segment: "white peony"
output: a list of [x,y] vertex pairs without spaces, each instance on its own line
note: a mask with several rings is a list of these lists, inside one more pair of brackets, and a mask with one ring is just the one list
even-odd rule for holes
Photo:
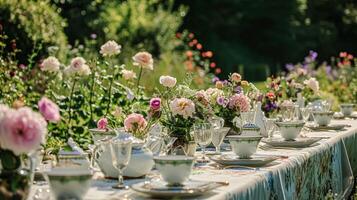
[[309,79],[304,81],[305,86],[306,85],[315,92],[318,92],[319,90],[319,83],[315,78],[311,78]]
[[86,63],[85,59],[81,57],[76,57],[72,59],[71,62],[70,66],[64,69],[64,74],[67,75],[72,75],[77,74],[82,76],[86,76],[92,73],[89,67]]
[[134,60],[133,65],[140,66],[143,68],[151,70],[153,70],[153,59],[151,54],[147,52],[138,52],[138,53],[134,55],[135,56],[131,58]]
[[109,40],[111,41],[107,41],[104,45],[101,46],[100,53],[104,56],[111,56],[119,54],[121,51],[121,45],[119,45],[113,40]]
[[51,56],[47,58],[42,62],[41,66],[41,70],[44,71],[55,72],[59,71],[60,67],[60,63],[56,57]]
[[123,76],[124,79],[127,80],[131,80],[136,78],[136,73],[134,71],[130,70],[123,69],[121,72]]
[[193,115],[195,111],[195,104],[190,99],[184,98],[177,98],[170,102],[170,109],[174,116],[176,115],[180,115],[184,118],[186,119],[193,116]]
[[166,87],[171,88],[175,86],[177,81],[176,78],[169,76],[160,76],[160,79],[159,80],[160,84]]

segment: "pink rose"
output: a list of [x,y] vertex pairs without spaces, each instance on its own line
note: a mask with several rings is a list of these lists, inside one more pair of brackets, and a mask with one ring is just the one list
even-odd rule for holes
[[103,117],[105,118],[101,118],[97,123],[97,128],[99,129],[103,129],[107,130],[108,122],[107,118]]
[[45,97],[42,97],[40,101],[38,103],[38,107],[40,112],[46,120],[52,122],[56,122],[60,121],[61,116],[60,115],[59,111],[59,107],[53,102],[49,99]]
[[124,121],[124,126],[125,130],[129,132],[134,133],[141,131],[142,131],[146,128],[147,124],[147,122],[143,116],[143,115],[135,113],[131,113],[133,114],[128,115]]
[[134,55],[132,59],[133,59],[134,62],[133,63],[134,65],[139,66],[145,69],[153,70],[153,59],[151,54],[147,52],[138,52],[138,53]]
[[159,110],[161,106],[161,99],[159,98],[152,98],[150,101],[150,109],[154,111]]
[[44,118],[40,114],[33,111],[27,107],[23,107],[17,110],[10,109],[6,113],[0,120],[0,146],[4,149],[8,149],[12,151],[18,155],[24,153],[29,153],[39,148],[42,142],[44,142],[47,131],[47,124]]

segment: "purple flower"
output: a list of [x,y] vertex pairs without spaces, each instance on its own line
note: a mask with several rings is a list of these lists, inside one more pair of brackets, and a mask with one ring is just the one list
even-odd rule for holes
[[134,94],[130,89],[126,89],[127,95],[127,99],[131,101],[132,100],[135,98]]
[[332,69],[330,65],[327,65],[325,69],[328,76],[331,76]]
[[238,86],[234,88],[234,92],[238,94],[242,92],[242,88],[239,86]]
[[292,71],[294,69],[294,65],[290,63],[289,63],[285,65],[285,67],[288,71]]
[[307,64],[315,61],[318,55],[318,53],[312,50],[310,50],[309,53],[309,55],[305,57],[305,63],[307,63]]
[[312,50],[309,51],[309,55],[313,60],[317,60],[316,59],[318,55],[318,53]]
[[222,106],[225,107],[227,106],[228,102],[228,100],[221,96],[220,96],[218,97],[217,98],[217,104]]
[[228,80],[224,80],[222,81],[224,85],[228,85],[229,81]]
[[221,79],[219,79],[219,78],[215,76],[212,80],[212,84],[213,82],[214,84]]

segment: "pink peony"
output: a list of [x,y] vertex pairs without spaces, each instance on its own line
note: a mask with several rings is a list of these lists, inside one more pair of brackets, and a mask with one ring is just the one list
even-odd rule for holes
[[152,98],[150,101],[150,109],[154,111],[159,110],[161,106],[161,99],[159,98]]
[[104,117],[105,118],[101,118],[97,123],[97,128],[100,129],[105,129],[106,131],[108,124],[108,119]]
[[61,115],[60,117],[59,107],[53,102],[49,99],[45,97],[42,97],[40,101],[38,103],[38,107],[40,112],[44,118],[48,121],[52,122],[56,122],[60,121]]
[[6,113],[0,120],[0,144],[1,148],[6,149],[12,150],[17,155],[24,153],[29,153],[39,148],[42,142],[44,142],[47,131],[47,124],[44,118],[40,114],[33,111],[27,107],[23,107],[17,110],[10,109]]
[[229,101],[228,105],[230,109],[236,109],[240,111],[241,112],[245,112],[249,111],[250,107],[250,101],[248,97],[241,93],[240,94],[236,94],[232,96],[229,100]]
[[131,113],[133,114],[128,115],[124,121],[124,127],[126,131],[130,132],[134,132],[134,133],[139,131],[143,131],[146,127],[147,126],[147,122],[143,116],[143,115],[135,113]]
[[133,65],[139,66],[145,69],[153,70],[153,62],[154,62],[151,54],[147,52],[138,52],[138,53],[134,55],[132,59],[134,60]]

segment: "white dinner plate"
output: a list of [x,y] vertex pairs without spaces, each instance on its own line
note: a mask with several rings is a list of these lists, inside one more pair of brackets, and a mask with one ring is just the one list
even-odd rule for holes
[[277,159],[279,157],[273,156],[253,155],[251,158],[247,159],[240,159],[238,156],[234,155],[216,155],[218,156],[214,156],[210,157],[210,159],[219,164],[224,165],[233,165],[255,167],[260,167],[265,165]]
[[167,186],[164,181],[152,181],[140,182],[129,187],[133,190],[139,194],[153,197],[162,198],[170,198],[189,197],[193,197],[200,196],[218,187],[222,186],[224,185],[219,183],[213,182],[203,181],[189,180],[184,183],[183,186]]
[[263,139],[262,142],[274,147],[286,147],[297,148],[301,148],[308,147],[313,144],[322,139],[320,138],[296,138],[296,139],[291,141],[287,141],[282,138],[270,138],[268,139]]

